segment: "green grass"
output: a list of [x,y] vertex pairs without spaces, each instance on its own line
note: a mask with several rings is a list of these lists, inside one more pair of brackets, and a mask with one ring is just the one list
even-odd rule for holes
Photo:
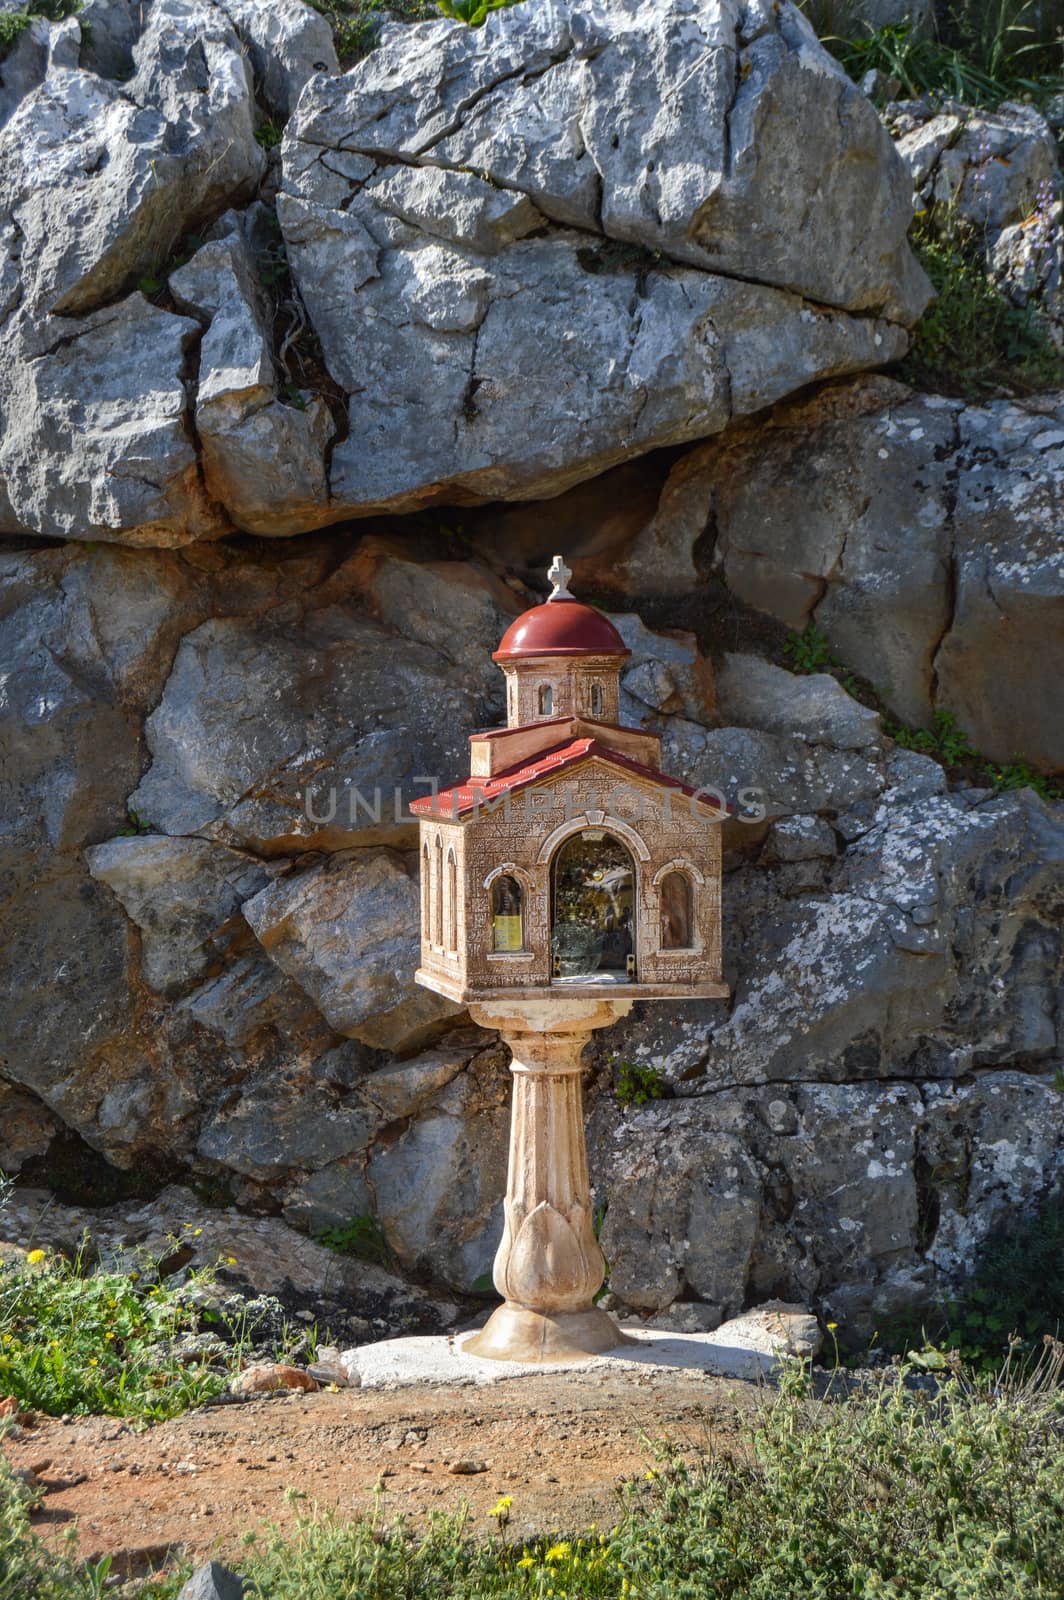
[[346,1223],[328,1227],[318,1234],[318,1242],[342,1254],[348,1254],[365,1261],[387,1267],[393,1264],[394,1256],[385,1236],[379,1219],[371,1215],[356,1215]]
[[4,60],[13,50],[21,35],[30,25],[34,17],[42,17],[56,22],[80,12],[82,0],[31,0],[30,4],[19,10],[0,13],[0,61]]
[[993,107],[1008,98],[1040,102],[1059,92],[1064,24],[1064,0],[954,0],[937,6],[934,25],[918,29],[905,21],[871,30],[854,0],[804,0],[803,7],[823,42],[856,82],[872,69],[882,74],[887,98],[956,98],[972,106]]
[[[420,1538],[400,1519],[386,1521],[383,1496],[375,1518],[353,1520],[309,1510],[294,1533],[271,1528],[247,1535],[239,1569],[249,1578],[249,1600],[419,1600],[426,1596],[460,1600],[554,1596],[561,1600],[1018,1600],[1060,1600],[1064,1585],[1064,1411],[1059,1376],[1064,1351],[1057,1347],[1025,1375],[1010,1367],[992,1384],[977,1386],[948,1372],[936,1392],[914,1391],[899,1371],[841,1398],[814,1399],[806,1371],[795,1363],[753,1412],[739,1411],[725,1449],[706,1436],[703,1453],[686,1461],[663,1447],[634,1482],[622,1489],[616,1526],[524,1542],[506,1541],[506,1522],[522,1515],[520,1492],[494,1507],[475,1530],[462,1515],[437,1518],[428,1535]],[[49,1554],[27,1528],[24,1496],[0,1464],[0,1599],[86,1600],[100,1592],[99,1575],[77,1570],[71,1549]],[[182,1573],[152,1587],[159,1600],[176,1595]]]
[[615,1091],[618,1102],[623,1105],[641,1106],[663,1097],[666,1089],[666,1083],[659,1069],[651,1064],[639,1064],[627,1059],[615,1063]]
[[227,1375],[201,1363],[185,1364],[160,1352],[159,1346],[199,1330],[200,1314],[186,1296],[190,1284],[204,1285],[210,1279],[206,1273],[182,1277],[179,1286],[152,1281],[152,1273],[93,1271],[84,1263],[34,1250],[26,1262],[0,1262],[0,1395],[13,1394],[25,1407],[49,1414],[88,1413],[136,1416],[156,1420],[176,1415],[227,1387]]
[[327,18],[332,28],[337,54],[342,68],[350,67],[365,56],[373,46],[378,29],[383,21],[394,20],[410,23],[426,20],[436,13],[430,0],[308,0],[314,7]]
[[1052,389],[1064,384],[1064,357],[1054,346],[1039,317],[1037,305],[1015,306],[986,275],[975,233],[954,227],[943,230],[933,218],[919,218],[911,236],[913,248],[939,296],[917,324],[911,349],[894,370],[899,378],[917,388],[970,400],[996,395],[1024,395]]

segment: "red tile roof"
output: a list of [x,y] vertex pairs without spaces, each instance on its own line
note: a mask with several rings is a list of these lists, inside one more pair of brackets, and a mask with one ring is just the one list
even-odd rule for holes
[[430,795],[411,802],[409,809],[416,815],[456,819],[475,810],[479,806],[493,801],[594,757],[655,785],[690,797],[700,793],[698,789],[647,766],[604,745],[594,738],[584,737],[545,752],[531,762],[488,777],[472,777],[457,785],[439,792],[435,799]]

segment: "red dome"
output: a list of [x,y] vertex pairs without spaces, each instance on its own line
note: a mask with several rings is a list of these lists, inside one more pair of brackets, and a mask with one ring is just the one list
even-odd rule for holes
[[507,630],[492,659],[502,661],[533,657],[574,657],[592,655],[626,656],[630,654],[616,628],[602,613],[570,597],[559,597],[532,608],[516,619]]

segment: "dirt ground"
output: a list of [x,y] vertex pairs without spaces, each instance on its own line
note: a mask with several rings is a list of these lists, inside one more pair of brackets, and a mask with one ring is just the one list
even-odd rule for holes
[[[651,1440],[667,1440],[686,1454],[734,1447],[737,1413],[756,1403],[756,1385],[689,1372],[632,1375],[569,1373],[512,1379],[485,1388],[450,1386],[289,1394],[203,1408],[170,1422],[147,1428],[112,1418],[39,1419],[5,1439],[4,1449],[15,1466],[35,1468],[47,1491],[33,1522],[40,1533],[76,1525],[84,1557],[114,1556],[114,1571],[135,1576],[186,1557],[239,1555],[241,1534],[269,1522],[285,1526],[314,1505],[350,1515],[379,1508],[385,1519],[402,1512],[415,1526],[467,1502],[474,1529],[495,1531],[487,1512],[501,1494],[513,1497],[509,1536],[521,1537],[617,1521],[619,1481],[647,1471]],[[479,1469],[455,1474],[455,1462]]]

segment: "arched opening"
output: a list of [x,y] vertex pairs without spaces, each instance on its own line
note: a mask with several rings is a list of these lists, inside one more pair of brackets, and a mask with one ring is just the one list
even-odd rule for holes
[[431,926],[430,908],[431,900],[431,865],[429,848],[427,842],[423,845],[422,872],[422,939],[427,942],[430,940]]
[[551,939],[552,975],[553,982],[616,983],[635,979],[635,903],[636,871],[633,857],[625,845],[604,829],[585,829],[563,842],[556,852],[552,868]]
[[435,843],[433,885],[434,909],[434,943],[441,948],[443,943],[443,849],[441,836],[437,836]]
[[550,716],[553,712],[553,687],[549,684],[541,684],[538,689],[537,699],[538,715],[543,716]]
[[448,904],[447,911],[448,933],[447,951],[454,953],[458,950],[458,903],[457,870],[455,854],[453,848],[448,851],[447,864],[447,884]]
[[590,711],[592,716],[599,719],[603,713],[603,692],[601,683],[596,682],[592,684],[590,692]]
[[661,948],[665,950],[690,949],[693,945],[693,929],[694,925],[692,884],[687,874],[676,869],[666,874],[660,883],[660,913],[661,917],[660,938]]
[[521,886],[513,876],[503,874],[493,880],[491,887],[492,949],[497,952],[519,951],[523,949],[523,911]]

